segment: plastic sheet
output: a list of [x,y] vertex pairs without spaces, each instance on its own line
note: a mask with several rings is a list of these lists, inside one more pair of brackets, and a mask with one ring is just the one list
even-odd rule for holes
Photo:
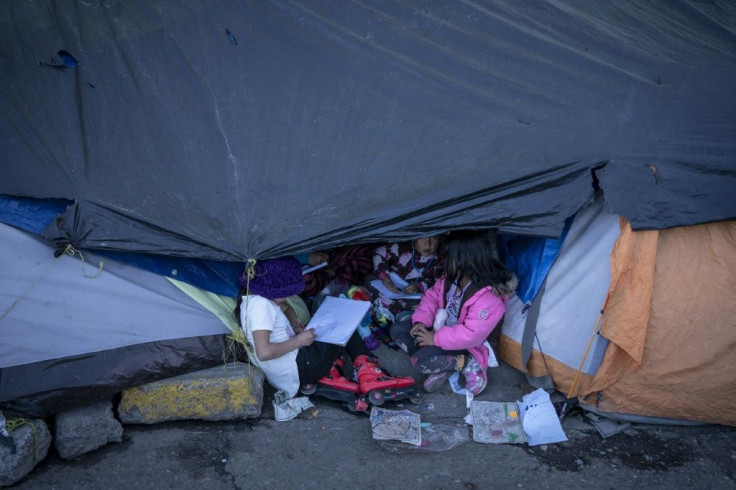
[[385,450],[392,453],[409,452],[437,452],[450,450],[472,440],[467,427],[463,426],[442,424],[422,423],[421,429],[422,435],[422,442],[420,446],[400,442],[394,440],[376,441]]

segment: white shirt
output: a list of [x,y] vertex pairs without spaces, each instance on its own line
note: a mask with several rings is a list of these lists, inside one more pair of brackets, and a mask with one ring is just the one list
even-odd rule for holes
[[[243,296],[241,307],[241,324],[248,341],[255,349],[255,345],[252,332],[256,330],[266,330],[271,332],[269,338],[271,343],[282,343],[294,336],[293,330],[286,316],[275,302],[263,297],[255,295]],[[296,360],[298,349],[294,349],[281,357],[267,361],[261,361],[255,353],[251,361],[263,371],[269,383],[278,390],[282,390],[292,397],[297,394],[300,385]]]

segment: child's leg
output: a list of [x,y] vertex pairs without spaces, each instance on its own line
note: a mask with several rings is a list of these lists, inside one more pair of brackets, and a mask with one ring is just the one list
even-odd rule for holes
[[390,336],[394,343],[402,350],[412,356],[419,348],[415,343],[410,331],[413,325],[411,318],[409,318],[392,324],[390,328]]
[[368,348],[363,340],[356,331],[350,338],[345,348],[351,360],[355,360],[359,355],[363,355],[372,356],[371,352]]
[[302,385],[315,383],[329,372],[336,359],[340,356],[343,351],[342,347],[337,345],[316,341],[313,344],[299,349],[296,360],[297,364],[300,382]]
[[458,351],[447,351],[435,346],[428,346],[416,350],[410,359],[412,364],[421,374],[430,374],[442,372],[448,372],[461,371],[465,365],[467,351],[462,350]]

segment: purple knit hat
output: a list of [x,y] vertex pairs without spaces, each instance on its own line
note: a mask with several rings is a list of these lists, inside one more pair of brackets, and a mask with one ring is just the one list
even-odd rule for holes
[[301,293],[305,287],[299,262],[292,256],[281,257],[281,258],[261,260],[255,263],[255,276],[248,281],[245,269],[238,277],[238,281],[243,287],[248,289],[249,293],[265,297],[269,299],[284,298]]

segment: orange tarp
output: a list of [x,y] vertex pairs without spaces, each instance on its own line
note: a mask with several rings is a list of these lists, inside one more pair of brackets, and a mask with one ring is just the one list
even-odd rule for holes
[[[633,232],[623,219],[620,235],[611,256],[611,284],[600,333],[611,341],[598,371],[594,377],[581,375],[572,394],[581,396],[581,402],[598,406],[601,411],[736,425],[736,300],[736,222],[724,222],[658,231]],[[575,378],[577,366],[570,367],[547,357],[545,361],[536,349],[527,368],[534,377],[551,373],[559,391],[566,395]],[[520,369],[520,345],[503,335],[499,346],[501,359]]]

